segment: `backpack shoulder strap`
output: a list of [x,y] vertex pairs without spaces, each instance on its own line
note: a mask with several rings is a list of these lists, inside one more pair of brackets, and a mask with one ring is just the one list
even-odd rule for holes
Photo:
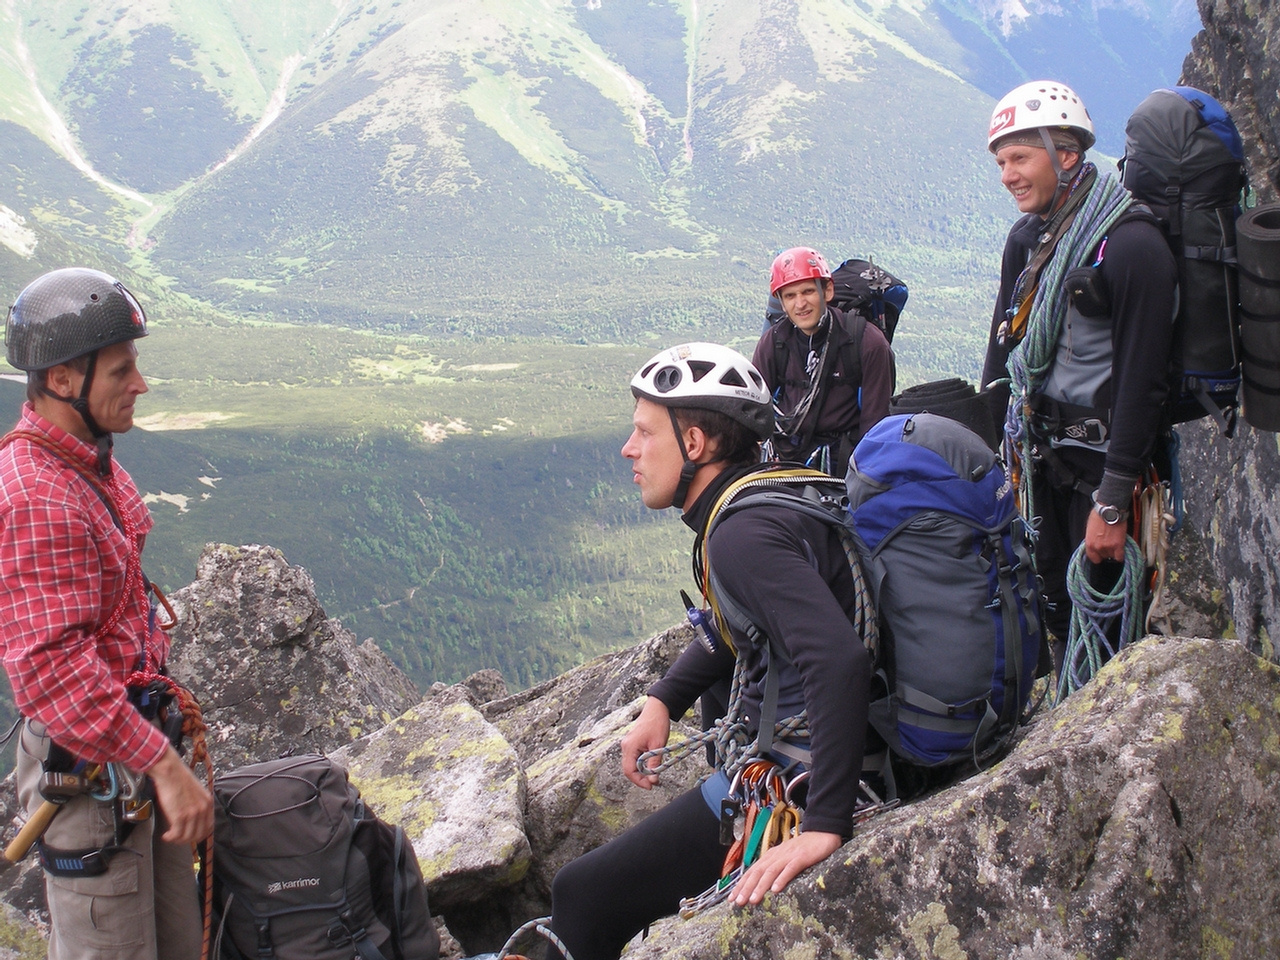
[[705,530],[702,549],[704,591],[719,625],[721,636],[729,639],[731,626],[745,634],[753,647],[760,649],[765,669],[757,744],[760,754],[769,751],[773,745],[779,686],[779,664],[790,662],[784,650],[769,638],[748,612],[721,589],[710,561],[708,544],[715,527],[727,516],[749,507],[769,505],[782,506],[817,519],[833,528],[839,536],[860,592],[858,633],[874,659],[878,648],[878,626],[861,571],[852,534],[847,527],[843,482],[827,474],[805,468],[784,469],[766,468],[745,475],[728,486],[711,512]]
[[762,465],[730,483],[722,493],[710,512],[701,539],[700,574],[705,593],[724,637],[730,636],[726,626],[734,626],[754,642],[764,636],[749,615],[719,589],[710,554],[710,539],[716,527],[728,516],[752,505],[778,504],[809,513],[833,525],[841,522],[830,507],[822,506],[821,488],[826,486],[834,496],[840,481],[820,471],[804,468],[780,468],[770,465]]
[[862,342],[868,320],[855,310],[841,311],[844,319],[842,326],[848,338],[841,348],[844,359],[844,368],[849,381],[860,388],[862,380]]

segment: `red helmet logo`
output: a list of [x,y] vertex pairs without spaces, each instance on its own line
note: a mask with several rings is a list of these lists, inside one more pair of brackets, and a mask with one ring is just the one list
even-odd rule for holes
[[1016,105],[1011,105],[993,115],[990,126],[988,137],[990,139],[1000,132],[1012,126],[1015,120],[1016,110]]

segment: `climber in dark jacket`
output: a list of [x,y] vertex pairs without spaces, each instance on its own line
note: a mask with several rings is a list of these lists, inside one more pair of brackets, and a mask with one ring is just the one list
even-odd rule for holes
[[753,354],[753,364],[763,376],[775,404],[776,422],[771,447],[776,459],[804,463],[843,478],[853,447],[872,426],[887,415],[894,384],[894,359],[890,344],[879,328],[856,313],[846,313],[831,305],[835,287],[825,259],[817,250],[797,246],[778,255],[771,269],[770,294],[777,299],[787,319],[776,321],[764,332]]
[[[1094,141],[1092,121],[1076,94],[1062,84],[1038,80],[1014,89],[997,105],[989,128],[988,146],[1023,217],[1010,230],[1003,253],[1000,291],[993,318],[982,380],[999,400],[1008,397],[1011,375],[1015,396],[1006,429],[1013,438],[1026,426],[1034,453],[1028,465],[1037,535],[1036,561],[1049,603],[1047,619],[1060,660],[1072,615],[1067,583],[1069,561],[1081,542],[1104,590],[1119,574],[1106,568],[1123,559],[1134,485],[1151,462],[1163,426],[1176,298],[1177,268],[1154,218],[1131,208],[1131,199],[1112,175],[1100,175],[1084,154]],[[1068,268],[1092,266],[1102,297],[1071,294],[1064,278]]]
[[[748,612],[789,661],[780,669],[778,718],[808,711],[808,796],[799,834],[768,849],[742,876],[729,899],[737,905],[758,904],[767,892],[780,892],[798,873],[830,857],[851,835],[864,747],[870,684],[870,661],[853,623],[856,605],[852,575],[839,537],[829,525],[781,507],[763,505],[725,515],[707,543],[700,543],[707,520],[726,488],[758,462],[760,441],[772,432],[772,404],[760,374],[738,353],[722,346],[694,343],[664,351],[647,363],[631,382],[636,401],[632,434],[622,449],[646,507],[679,507],[709,559],[719,591]],[[704,783],[607,844],[566,865],[554,879],[551,927],[578,960],[611,960],[651,921],[676,912],[680,900],[703,891],[719,879],[727,851],[720,841],[719,805],[729,794],[729,772],[721,768]],[[638,770],[638,758],[667,744],[672,720],[680,718],[703,692],[732,675],[736,656],[722,643],[712,652],[695,640],[651,690],[637,721],[622,743],[622,771],[638,787],[649,790],[659,776]],[[756,735],[765,669],[761,651],[734,628],[729,639],[747,663],[743,707],[748,735]]]

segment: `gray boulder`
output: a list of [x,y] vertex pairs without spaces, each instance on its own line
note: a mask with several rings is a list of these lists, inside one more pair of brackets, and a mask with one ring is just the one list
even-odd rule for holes
[[290,566],[280,551],[270,547],[208,544],[199,558],[196,580],[170,597],[179,621],[173,632],[172,675],[198,697],[209,729],[210,752],[219,770],[278,757],[287,751],[326,753],[382,726],[420,700],[416,687],[370,640],[361,644],[337,621],[329,620],[315,594],[314,582],[303,568]]
[[628,958],[699,960],[777,956],[860,958],[1019,958],[1023,960],[1135,957],[1181,958],[1274,956],[1280,940],[1280,688],[1280,671],[1234,642],[1150,638],[1126,651],[1058,709],[1043,715],[1012,753],[992,770],[869,823],[837,855],[755,909],[714,908],[691,920],[664,920]]
[[[706,765],[692,758],[663,775],[661,787],[647,791],[634,787],[621,774],[619,741],[641,707],[645,689],[660,677],[694,637],[686,626],[672,628],[629,649],[601,656],[561,676],[480,708],[519,753],[529,780],[524,828],[530,844],[532,867],[515,887],[492,889],[489,896],[445,908],[448,927],[473,951],[497,949],[517,925],[550,911],[550,883],[559,867],[637,823],[691,785]],[[677,725],[673,737],[688,736],[694,728]],[[459,697],[469,695],[467,690],[455,688]]]
[[[1280,635],[1280,551],[1276,550],[1276,533],[1280,526],[1280,449],[1276,434],[1241,423],[1233,440],[1225,438],[1204,422],[1181,427],[1183,481],[1188,501],[1188,524],[1204,534],[1226,592],[1223,600],[1236,633],[1262,655],[1278,660],[1274,639]],[[1259,204],[1280,201],[1280,60],[1275,53],[1280,42],[1280,5],[1232,0],[1197,0],[1204,28],[1194,39],[1179,82],[1196,86],[1217,97],[1231,113],[1243,137],[1250,181]]]
[[423,869],[433,910],[482,900],[495,890],[519,882],[530,866],[530,848],[524,829],[526,778],[516,753],[498,731],[465,699],[442,696],[422,702],[375,733],[334,752],[333,759],[347,767],[363,798],[380,817],[404,828]]
[[649,686],[659,678],[695,637],[691,627],[682,623],[628,649],[597,657],[582,666],[513,695],[484,704],[481,709],[485,716],[502,730],[526,763],[575,741],[604,718],[642,697]]
[[[623,832],[692,787],[700,775],[710,771],[701,753],[662,773],[659,785],[649,790],[638,789],[622,774],[620,741],[638,715],[644,700],[638,699],[602,719],[576,741],[528,765],[529,793],[527,828],[535,863],[529,879],[549,911],[551,883],[560,867]],[[672,744],[696,732],[696,727],[679,724],[673,728]]]

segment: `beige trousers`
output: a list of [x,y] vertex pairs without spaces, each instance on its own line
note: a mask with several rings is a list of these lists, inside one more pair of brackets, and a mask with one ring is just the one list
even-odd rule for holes
[[[200,960],[202,929],[190,848],[187,844],[168,844],[158,839],[165,826],[154,818],[138,823],[105,873],[94,877],[57,877],[46,874],[46,891],[50,917],[49,960]],[[51,847],[69,851],[101,847],[113,841],[113,806],[82,796],[65,803],[47,830],[43,840]],[[38,788],[50,742],[40,725],[29,721],[23,727],[18,753],[17,778],[19,801],[29,817],[43,802]]]

